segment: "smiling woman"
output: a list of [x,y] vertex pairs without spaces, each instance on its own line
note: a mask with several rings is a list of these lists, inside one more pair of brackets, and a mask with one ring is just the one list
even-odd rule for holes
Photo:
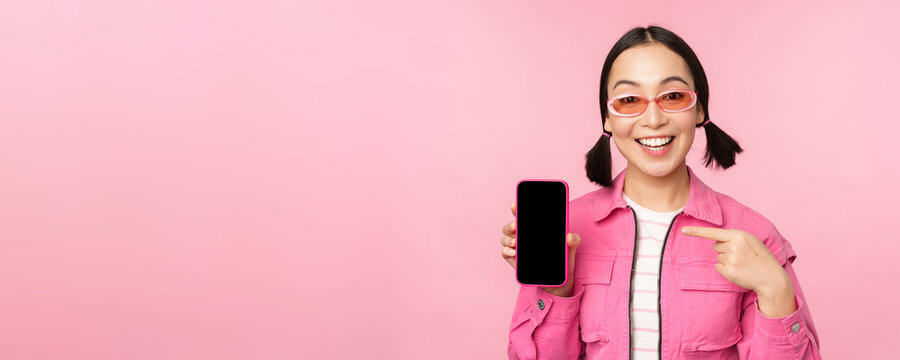
[[[611,48],[601,74],[600,101],[604,134],[586,157],[587,177],[602,187],[569,202],[569,250],[574,255],[572,284],[563,291],[521,286],[510,326],[508,353],[511,359],[751,359],[820,359],[818,334],[793,266],[798,254],[768,219],[733,198],[707,187],[685,163],[698,127],[704,127],[707,139],[705,165],[729,169],[743,148],[708,119],[709,91],[706,76],[695,54],[681,38],[666,29],[652,26],[630,30]],[[610,137],[628,162],[626,170],[611,178]],[[511,264],[515,257],[515,232],[507,225],[502,232],[503,255]]]
[[[665,120],[659,110],[671,115],[673,120],[679,120],[678,127],[684,130],[680,142],[666,148],[676,148],[677,152],[669,154],[669,150],[657,151],[641,147],[642,153],[653,156],[669,155],[669,166],[679,158],[683,159],[693,140],[694,128],[703,126],[706,130],[707,144],[704,158],[706,167],[713,165],[725,169],[735,165],[735,156],[743,150],[736,141],[710,121],[708,112],[709,88],[705,72],[693,50],[677,35],[661,27],[634,28],[624,35],[611,49],[601,72],[599,100],[604,132],[586,155],[585,169],[589,179],[601,186],[609,186],[611,182],[611,158],[609,138],[614,136],[618,149],[627,158],[637,150],[627,138],[639,139],[644,137],[667,136],[677,139],[679,135],[653,133],[651,129],[636,129],[635,133],[613,132],[612,125],[624,129],[634,124],[633,120],[649,109],[649,114],[645,115],[651,123]],[[691,102],[677,101],[687,99],[689,93]],[[656,102],[656,107],[649,106],[649,102]],[[695,126],[689,129],[688,124]]]

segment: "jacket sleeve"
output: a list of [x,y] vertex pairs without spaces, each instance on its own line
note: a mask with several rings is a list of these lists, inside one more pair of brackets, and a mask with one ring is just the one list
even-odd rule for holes
[[554,295],[541,288],[532,286],[520,286],[518,297],[514,309],[509,331],[509,339],[508,350],[509,359],[524,360],[555,359],[578,359],[584,350],[584,344],[581,340],[578,316],[580,301],[584,291],[583,285],[576,280],[573,285],[573,292],[571,297],[562,297]]
[[746,292],[743,301],[743,311],[741,323],[742,331],[742,339],[737,343],[740,359],[752,360],[772,359],[821,360],[818,335],[807,303],[792,265],[796,256],[789,242],[784,239],[775,229],[773,237],[774,243],[772,247],[779,248],[772,253],[781,262],[793,285],[797,310],[793,313],[777,318],[770,318],[764,315],[759,311],[757,294],[753,291]]

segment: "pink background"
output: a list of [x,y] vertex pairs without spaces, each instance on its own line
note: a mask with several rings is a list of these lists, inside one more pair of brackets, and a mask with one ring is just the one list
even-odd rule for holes
[[[612,44],[632,26],[662,25],[682,36],[695,49],[711,81],[710,117],[746,149],[731,170],[713,173],[699,164],[706,141],[701,129],[687,162],[706,183],[769,217],[800,254],[795,265],[820,333],[822,353],[830,359],[881,358],[895,354],[899,313],[896,308],[899,238],[890,227],[898,222],[897,87],[900,81],[897,6],[891,2],[721,3],[680,2],[416,1],[244,1],[6,1],[0,7],[0,357],[24,359],[505,359],[509,321],[518,287],[511,267],[500,257],[500,228],[510,220],[515,183],[524,178],[561,178],[570,184],[570,200],[597,188],[585,177],[583,157],[601,134],[597,90],[602,63]],[[615,174],[625,166],[623,158],[614,150]]]

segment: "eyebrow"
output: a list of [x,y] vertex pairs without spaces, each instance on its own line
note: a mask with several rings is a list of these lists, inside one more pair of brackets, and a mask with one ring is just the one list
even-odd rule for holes
[[[688,85],[688,84],[684,79],[679,76],[669,76],[660,82],[660,86],[668,82],[673,81],[680,81]],[[618,85],[623,84],[627,84],[635,86],[641,86],[636,82],[631,80],[627,80],[623,79],[616,82],[613,88],[613,91]]]

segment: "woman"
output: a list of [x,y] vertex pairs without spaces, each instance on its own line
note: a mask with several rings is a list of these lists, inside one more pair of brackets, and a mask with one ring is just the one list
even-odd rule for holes
[[[514,359],[819,359],[818,336],[791,263],[797,258],[790,244],[766,218],[730,197],[708,188],[685,162],[698,127],[704,127],[707,140],[705,164],[726,169],[734,165],[735,156],[744,150],[729,136],[708,120],[709,91],[705,73],[692,49],[678,36],[658,26],[631,29],[611,48],[601,74],[600,103],[604,134],[586,156],[587,177],[602,188],[570,201],[570,281],[560,288],[521,286],[510,326],[508,354]],[[515,268],[515,221],[503,226],[502,256]],[[628,162],[626,169],[611,179],[610,137]]]

